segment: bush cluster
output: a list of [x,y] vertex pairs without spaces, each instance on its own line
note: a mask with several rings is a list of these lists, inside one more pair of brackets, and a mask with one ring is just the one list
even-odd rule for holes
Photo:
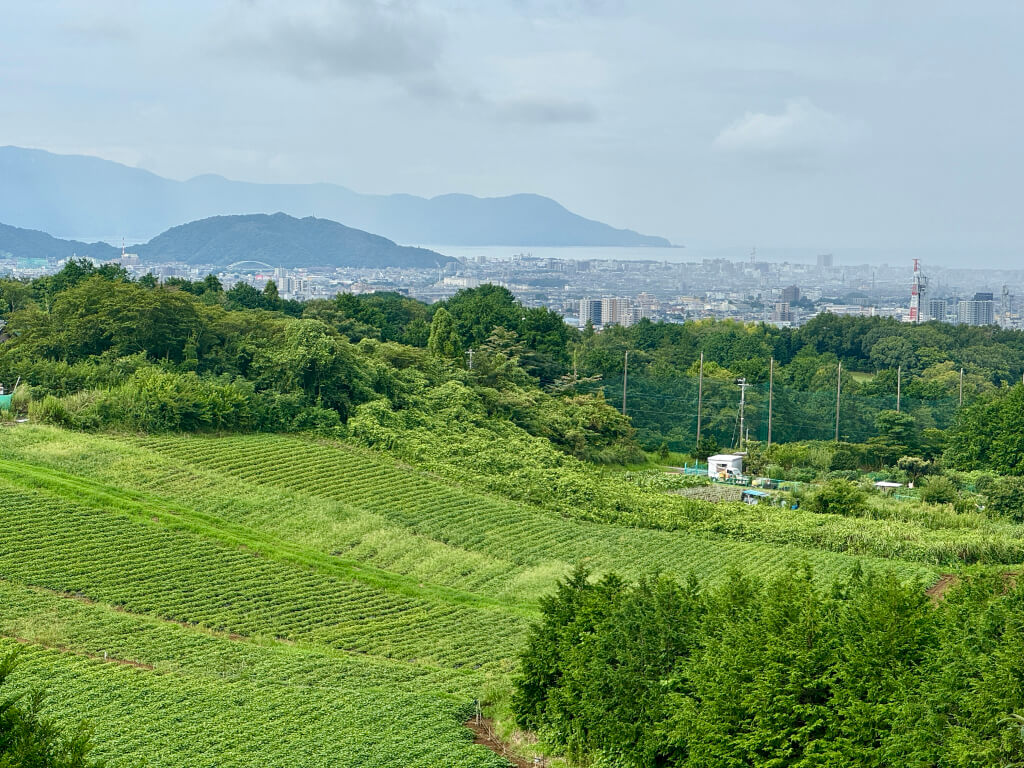
[[971,579],[933,607],[921,585],[857,573],[830,588],[817,588],[807,571],[796,569],[762,583],[737,575],[713,590],[660,578],[629,585],[611,574],[594,583],[580,570],[542,602],[542,619],[532,628],[515,685],[513,707],[518,723],[577,760],[640,768],[648,766],[716,768],[750,765],[822,766],[945,765],[1012,765],[1024,754],[1024,728],[1009,713],[1024,711],[1019,647],[1024,640],[1024,588],[1007,586],[997,577]]

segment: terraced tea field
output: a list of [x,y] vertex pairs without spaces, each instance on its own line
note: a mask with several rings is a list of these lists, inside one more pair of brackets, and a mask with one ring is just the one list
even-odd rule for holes
[[97,754],[114,765],[247,765],[504,766],[502,759],[473,742],[461,722],[490,682],[509,674],[540,595],[578,562],[635,575],[656,570],[717,581],[736,569],[764,576],[802,560],[826,581],[859,563],[930,583],[939,575],[935,568],[910,561],[856,558],[834,553],[689,533],[639,529],[570,519],[440,480],[367,450],[302,438],[265,435],[222,437],[131,437],[87,435],[27,426],[0,432],[0,635],[0,651],[16,646],[26,649],[16,680],[51,687],[48,708],[62,717],[90,717],[96,728]]

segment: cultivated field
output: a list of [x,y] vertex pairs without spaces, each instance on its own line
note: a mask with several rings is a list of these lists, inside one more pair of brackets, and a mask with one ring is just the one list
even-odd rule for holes
[[825,582],[855,567],[890,569],[925,586],[939,578],[939,568],[911,560],[870,558],[702,532],[647,530],[568,518],[441,480],[366,449],[302,438],[266,435],[219,437],[132,437],[87,435],[25,425],[0,432],[0,652],[19,645],[25,653],[15,680],[51,687],[49,710],[63,717],[88,717],[96,728],[97,754],[114,765],[237,766],[261,765],[484,766],[506,764],[472,739],[462,723],[487,685],[510,674],[540,596],[577,563],[634,576],[659,571],[717,581],[737,570],[764,576],[803,561]]

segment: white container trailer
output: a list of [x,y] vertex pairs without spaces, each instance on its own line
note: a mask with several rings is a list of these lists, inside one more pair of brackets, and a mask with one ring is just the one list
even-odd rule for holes
[[743,455],[739,454],[719,454],[708,457],[708,477],[714,480],[724,480],[732,478],[737,478],[742,476]]

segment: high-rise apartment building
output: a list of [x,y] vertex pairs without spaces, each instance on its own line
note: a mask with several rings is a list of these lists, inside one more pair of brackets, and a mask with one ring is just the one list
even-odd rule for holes
[[632,299],[627,298],[615,297],[606,297],[601,299],[601,316],[603,325],[616,324],[626,327],[635,323],[637,316]]
[[943,322],[947,322],[947,302],[943,299],[928,299],[926,307],[926,320],[934,320]]
[[785,287],[781,290],[780,301],[792,305],[799,301],[801,295],[799,287],[795,285]]
[[598,299],[585,298],[580,301],[579,319],[581,328],[589,322],[596,326],[600,326],[603,322],[602,311],[602,301]]
[[792,323],[794,320],[794,315],[788,302],[783,301],[776,303],[770,319],[773,323],[784,324]]
[[991,292],[978,292],[972,300],[962,300],[958,303],[957,312],[957,321],[962,324],[977,326],[990,325],[995,323],[995,306],[994,297]]

